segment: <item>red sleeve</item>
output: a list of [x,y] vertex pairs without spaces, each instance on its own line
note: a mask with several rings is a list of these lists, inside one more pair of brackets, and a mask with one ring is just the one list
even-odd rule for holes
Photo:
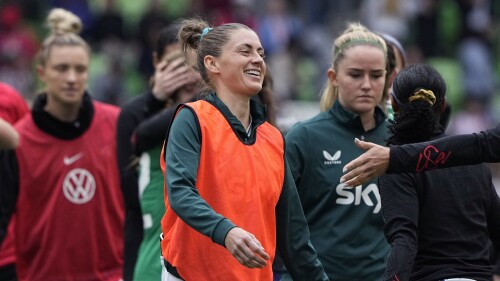
[[23,97],[12,87],[4,83],[0,83],[0,118],[2,118],[8,122],[13,124],[22,118],[25,114],[29,113],[29,109],[27,104]]

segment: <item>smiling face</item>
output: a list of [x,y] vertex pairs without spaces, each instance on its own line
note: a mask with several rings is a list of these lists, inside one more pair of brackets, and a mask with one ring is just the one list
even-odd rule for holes
[[345,50],[343,59],[338,64],[336,70],[330,69],[328,75],[330,81],[338,90],[338,98],[343,107],[359,115],[373,114],[374,109],[379,103],[382,97],[385,81],[385,69],[386,65],[384,52],[381,48],[370,45],[355,45]]
[[40,78],[45,84],[48,97],[48,103],[52,105],[58,104],[62,106],[69,105],[73,106],[80,104],[85,91],[88,78],[89,55],[87,50],[82,46],[66,45],[68,46],[52,46],[48,57],[44,65],[39,65],[37,69]]
[[222,47],[222,51],[220,57],[206,59],[205,64],[210,73],[211,79],[218,93],[221,91],[227,91],[233,94],[252,96],[256,94],[261,90],[266,70],[266,66],[264,60],[264,51],[257,35],[254,31],[244,28],[231,31],[229,41]]

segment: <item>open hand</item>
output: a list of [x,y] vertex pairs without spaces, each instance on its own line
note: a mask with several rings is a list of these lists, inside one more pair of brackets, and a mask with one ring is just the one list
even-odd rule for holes
[[193,83],[194,78],[189,67],[185,62],[184,58],[178,58],[169,63],[165,61],[158,63],[155,67],[154,79],[154,83],[152,91],[154,96],[159,100],[167,100],[175,91],[184,86],[190,83]]
[[345,175],[341,177],[341,183],[345,183],[348,186],[354,187],[365,183],[372,178],[382,175],[387,171],[389,164],[390,149],[373,143],[361,141],[356,138],[355,143],[358,147],[366,151],[366,152],[346,165],[345,164],[344,171]]
[[235,227],[229,231],[225,239],[225,246],[234,257],[243,265],[249,268],[262,268],[267,265],[267,261],[270,257],[265,251],[262,245],[256,238],[254,235],[238,227]]

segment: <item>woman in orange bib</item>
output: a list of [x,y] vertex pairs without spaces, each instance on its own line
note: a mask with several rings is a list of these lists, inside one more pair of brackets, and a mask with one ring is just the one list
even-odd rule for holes
[[170,129],[161,159],[165,175],[165,198],[166,212],[162,220],[163,239],[161,245],[164,262],[164,273],[161,280],[273,280],[272,264],[277,248],[295,280],[328,280],[315,251],[309,240],[310,235],[284,152],[284,141],[280,131],[266,121],[266,107],[250,98],[261,90],[266,68],[263,49],[256,33],[243,24],[232,23],[210,28],[207,22],[196,19],[183,21],[179,35],[185,55],[195,53],[193,66],[200,74],[206,85],[206,93],[201,100],[179,106],[178,110]]

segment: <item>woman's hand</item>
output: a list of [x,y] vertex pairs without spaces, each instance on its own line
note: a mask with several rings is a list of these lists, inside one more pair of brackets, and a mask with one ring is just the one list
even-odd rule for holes
[[188,65],[186,65],[183,58],[178,58],[170,63],[163,61],[155,65],[154,82],[152,92],[156,99],[164,101],[168,99],[172,94],[180,88],[190,83],[193,83],[194,79],[190,73],[191,72]]
[[267,261],[270,257],[265,251],[261,244],[254,235],[238,227],[235,227],[229,231],[225,239],[225,246],[234,257],[243,265],[249,268],[262,268],[267,265]]
[[387,171],[389,164],[390,149],[373,143],[361,141],[356,138],[355,143],[358,147],[366,151],[366,152],[346,165],[344,168],[345,175],[341,177],[340,183],[346,183],[346,186],[354,187],[362,184],[375,177],[382,175]]

